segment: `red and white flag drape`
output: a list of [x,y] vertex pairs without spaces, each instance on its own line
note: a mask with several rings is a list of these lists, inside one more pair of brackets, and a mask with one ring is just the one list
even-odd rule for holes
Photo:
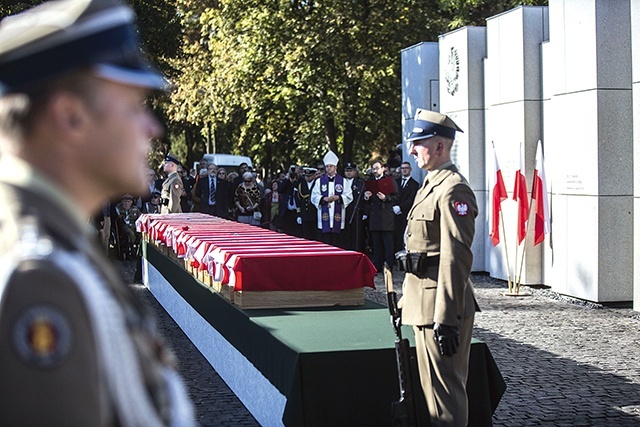
[[545,235],[550,233],[550,219],[547,193],[546,176],[544,165],[544,159],[541,141],[538,141],[536,156],[536,164],[534,174],[532,189],[532,200],[535,200],[536,205],[535,209],[534,236],[534,245],[537,245],[545,239]]
[[489,234],[493,245],[497,246],[500,242],[499,226],[500,220],[500,205],[503,200],[507,199],[508,196],[500,168],[498,162],[495,146],[493,146],[494,158],[494,174],[492,175],[493,179],[492,193],[491,210],[491,230]]
[[520,163],[519,170],[516,172],[514,185],[513,200],[517,200],[518,206],[517,231],[517,243],[520,244],[525,239],[527,230],[526,225],[529,213],[529,204],[524,171],[524,156],[522,147],[522,143],[520,146]]

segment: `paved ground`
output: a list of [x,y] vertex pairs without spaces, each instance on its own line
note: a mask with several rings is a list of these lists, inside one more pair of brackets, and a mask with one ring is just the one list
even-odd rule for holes
[[[543,290],[523,288],[531,297],[505,297],[506,284],[483,275],[473,275],[473,279],[482,312],[476,315],[474,335],[488,344],[506,382],[508,388],[494,416],[494,426],[640,426],[640,314],[629,309],[603,307],[596,304],[586,304]],[[250,426],[258,424],[143,286],[132,285],[140,297],[150,305],[157,314],[161,328],[180,360],[181,369],[196,407],[199,423],[204,426]],[[379,275],[376,279],[377,291],[367,291],[367,297],[385,304],[384,288]],[[120,264],[126,279],[131,279],[132,264]],[[394,273],[394,281],[398,290],[402,275]]]

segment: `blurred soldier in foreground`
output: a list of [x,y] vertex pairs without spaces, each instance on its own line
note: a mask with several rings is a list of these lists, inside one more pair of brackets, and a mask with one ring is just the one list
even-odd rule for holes
[[429,172],[408,213],[408,222],[405,235],[406,255],[400,257],[406,271],[401,302],[403,324],[414,325],[417,355],[421,382],[433,426],[468,426],[468,404],[466,390],[471,337],[475,312],[477,308],[472,285],[469,279],[473,256],[471,250],[478,210],[474,193],[466,180],[451,161],[451,150],[456,131],[461,131],[449,117],[438,113],[419,109],[416,116],[414,128],[407,141],[409,154],[413,155],[419,167]]
[[0,350],[0,419],[3,425],[90,426],[138,426],[193,425],[193,412],[184,387],[174,367],[173,358],[156,331],[155,324],[103,256],[85,219],[100,208],[103,199],[129,192],[142,193],[149,190],[146,183],[148,140],[162,135],[162,129],[143,104],[150,89],[162,89],[165,80],[148,65],[138,46],[131,9],[114,0],[67,0],[48,3],[0,22],[0,205]]

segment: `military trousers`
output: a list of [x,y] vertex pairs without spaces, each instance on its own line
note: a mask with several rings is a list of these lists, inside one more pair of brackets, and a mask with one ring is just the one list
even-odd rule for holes
[[421,384],[425,397],[431,420],[432,427],[466,427],[468,423],[468,402],[466,390],[472,330],[474,321],[474,314],[463,319],[460,331],[460,345],[453,356],[444,356],[440,354],[438,345],[434,339],[434,334],[432,328],[414,326],[417,358]]

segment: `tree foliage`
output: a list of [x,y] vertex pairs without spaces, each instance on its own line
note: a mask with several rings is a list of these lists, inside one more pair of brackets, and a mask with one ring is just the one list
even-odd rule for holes
[[438,9],[437,0],[328,0],[324,1],[280,0],[273,1],[237,0],[199,2],[196,8],[190,0],[177,0],[183,19],[185,49],[174,65],[179,71],[170,109],[171,118],[200,124],[215,131],[217,148],[246,153],[271,171],[292,163],[309,163],[322,156],[329,148],[343,156],[343,161],[368,159],[374,152],[385,152],[401,140],[400,109],[399,53],[402,48],[423,40],[432,40],[446,27],[447,21],[441,14],[420,12]]
[[[176,0],[183,25],[183,52],[172,65],[178,71],[168,115],[174,120],[192,123],[200,127],[215,140],[215,150],[247,154],[268,170],[285,169],[289,163],[312,163],[330,149],[341,155],[343,161],[363,162],[374,156],[384,155],[402,141],[401,120],[400,50],[418,42],[437,40],[438,35],[466,24],[483,24],[485,18],[517,5],[515,1],[455,0],[225,0]],[[529,4],[544,2],[529,0]]]
[[[547,4],[541,0],[174,0],[130,0],[137,13],[141,37],[153,61],[169,76],[174,86],[171,94],[154,98],[153,105],[159,117],[166,122],[168,139],[156,146],[158,159],[169,149],[191,162],[207,151],[228,152],[249,155],[268,172],[283,169],[292,163],[314,163],[330,148],[347,161],[363,162],[386,153],[401,142],[401,112],[400,50],[419,42],[437,40],[438,35],[465,25],[483,25],[486,18],[521,4]],[[42,2],[38,0],[5,1],[0,6],[0,17]]]

